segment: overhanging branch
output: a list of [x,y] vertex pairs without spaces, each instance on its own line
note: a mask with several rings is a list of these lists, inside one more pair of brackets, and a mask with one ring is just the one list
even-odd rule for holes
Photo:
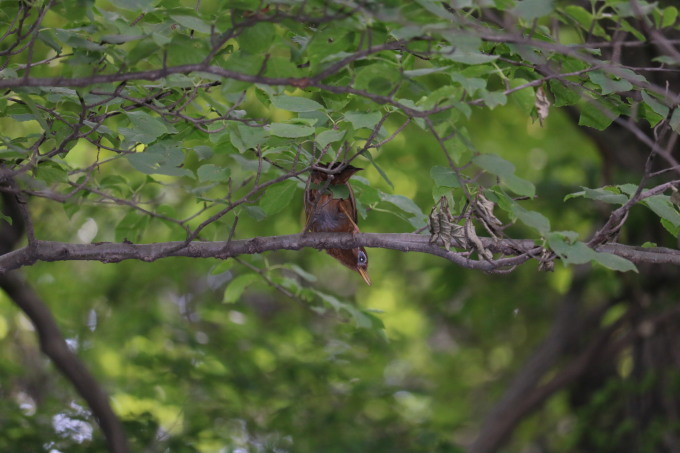
[[[427,235],[404,233],[360,233],[355,235],[342,233],[310,233],[279,236],[261,237],[223,242],[167,242],[146,244],[112,243],[77,244],[37,240],[32,248],[26,247],[0,256],[0,274],[39,261],[48,262],[82,260],[109,263],[132,259],[149,262],[168,257],[214,258],[225,259],[240,255],[260,253],[277,250],[297,250],[307,247],[319,249],[332,248],[352,248],[361,246],[433,254],[466,268],[491,272],[515,266],[540,256],[543,249],[535,245],[533,240],[495,240],[481,237],[484,247],[503,258],[491,260],[479,260],[470,258],[471,252],[454,250],[448,251],[439,245],[430,243]],[[611,253],[625,258],[636,263],[667,264],[680,265],[680,251],[666,248],[646,248],[615,244],[606,244],[597,248],[598,251]]]

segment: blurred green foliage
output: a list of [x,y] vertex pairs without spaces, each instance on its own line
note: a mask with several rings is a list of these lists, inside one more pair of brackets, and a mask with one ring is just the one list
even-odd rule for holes
[[[209,452],[459,452],[472,441],[485,415],[500,397],[515,372],[548,332],[559,299],[570,287],[574,270],[558,262],[553,273],[538,272],[532,263],[504,275],[488,275],[460,268],[435,256],[370,249],[372,286],[366,288],[356,274],[314,249],[251,255],[228,261],[168,258],[152,263],[39,262],[22,270],[52,311],[68,341],[110,394],[113,406],[124,422],[134,451]],[[521,205],[550,219],[550,231],[569,231],[584,240],[596,226],[592,199],[565,196],[602,183],[603,164],[595,146],[564,109],[552,108],[542,126],[536,116],[534,86],[504,94],[539,77],[534,70],[515,63],[528,61],[527,49],[433,26],[451,15],[436,1],[366,3],[367,11],[326,25],[262,21],[232,39],[215,55],[215,65],[237,73],[279,78],[306,77],[355,52],[369,27],[375,44],[427,34],[438,52],[426,58],[427,40],[413,42],[409,52],[386,52],[358,61],[323,81],[399,101],[399,106],[378,104],[364,97],[313,88],[278,87],[200,73],[178,74],[125,88],[131,100],[148,95],[147,89],[169,89],[173,100],[195,85],[221,81],[192,100],[191,113],[203,117],[235,108],[231,121],[196,125],[164,121],[152,111],[129,111],[106,119],[97,132],[102,148],[85,140],[67,141],[68,152],[30,169],[22,182],[36,191],[51,189],[63,196],[90,176],[91,184],[62,203],[32,197],[30,207],[39,239],[69,242],[159,242],[180,240],[231,201],[247,195],[255,172],[270,181],[299,158],[311,162],[312,155],[327,144],[330,157],[341,156],[343,142],[360,148],[386,111],[394,112],[377,132],[384,141],[408,119],[399,108],[432,108],[450,100],[466,100],[430,117],[432,128],[416,117],[390,141],[353,161],[364,168],[353,180],[363,232],[411,232],[425,226],[425,215],[442,194],[431,175],[433,166],[451,168],[433,131],[446,138],[444,147],[473,190],[517,191],[519,179],[539,195]],[[56,2],[45,16],[35,54],[73,53],[66,63],[34,67],[33,77],[87,77],[95,64],[138,70],[197,63],[209,53],[211,31],[229,29],[235,20],[270,14],[259,1],[204,2],[127,0],[120,2]],[[32,326],[4,294],[0,296],[0,451],[100,452],[105,448],[94,422],[71,387],[39,353]],[[38,148],[47,154],[71,133],[53,114],[72,120],[79,114],[80,96],[94,103],[103,95],[88,90],[23,88],[16,92],[19,100],[0,104],[3,162],[29,160],[26,149],[39,133],[50,132]],[[201,231],[200,240],[225,241],[238,215],[234,238],[295,234],[302,230],[304,175],[268,187]],[[507,451],[519,451],[543,437],[553,451],[570,451],[585,438],[605,452],[609,437],[588,427],[624,389],[604,386],[597,399],[573,414],[564,391],[521,425]],[[577,42],[605,12],[530,0],[494,3],[501,12],[514,14],[525,27],[538,18],[534,31],[547,41],[545,17],[564,20],[563,42]],[[624,79],[601,73],[577,78],[619,115],[631,109],[617,92],[631,89]],[[600,266],[593,268],[582,305],[587,306],[621,293],[621,279]],[[542,239],[540,231],[517,220],[509,210],[498,209],[510,237]],[[514,164],[512,175],[492,171],[478,176],[471,162],[480,154],[497,156],[496,165]],[[603,129],[612,121],[583,102],[581,124]],[[555,103],[565,106],[582,101],[569,86],[550,85]],[[660,101],[643,91],[649,123],[659,120]],[[573,72],[588,66],[583,61],[560,54],[554,59]],[[672,6],[653,10],[662,23],[674,24]],[[4,21],[19,13],[18,5],[0,1]],[[0,70],[1,78],[17,78],[15,63]],[[119,111],[126,102],[112,98],[105,111]],[[649,427],[650,446],[664,429]],[[622,15],[618,2],[608,2],[606,11]],[[54,112],[37,111],[36,101],[52,105]],[[253,150],[261,150],[271,160],[260,162]],[[118,201],[128,199],[154,216]],[[368,14],[373,7],[385,16]],[[453,198],[464,201],[455,187]]]

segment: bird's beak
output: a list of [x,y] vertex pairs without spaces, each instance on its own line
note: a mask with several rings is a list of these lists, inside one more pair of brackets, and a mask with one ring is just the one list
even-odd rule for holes
[[362,268],[358,268],[357,270],[360,274],[364,280],[367,284],[367,285],[371,286],[371,280],[366,269]]

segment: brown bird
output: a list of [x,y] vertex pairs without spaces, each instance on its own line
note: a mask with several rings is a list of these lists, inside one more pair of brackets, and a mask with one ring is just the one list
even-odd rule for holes
[[[359,233],[360,231],[357,225],[357,214],[356,203],[351,185],[348,182],[351,176],[362,169],[346,164],[340,171],[334,174],[328,173],[321,170],[313,170],[308,180],[304,196],[306,223],[303,233],[310,232],[342,232]],[[349,268],[358,272],[370,287],[371,281],[368,272],[368,257],[366,251],[363,247],[351,249],[325,249],[327,253]],[[345,186],[348,194],[344,197],[335,197],[331,186]],[[331,171],[343,167],[342,162],[332,164],[321,164],[317,166]]]

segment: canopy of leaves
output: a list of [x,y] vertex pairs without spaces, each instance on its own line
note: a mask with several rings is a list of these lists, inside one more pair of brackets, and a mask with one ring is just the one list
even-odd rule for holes
[[[620,1],[564,2],[551,0],[356,2],[238,0],[0,1],[0,187],[3,196],[0,316],[0,451],[359,452],[492,452],[504,445],[508,451],[654,451],[677,438],[678,360],[642,347],[646,340],[673,345],[677,294],[669,286],[680,258],[675,249],[679,232],[677,138],[680,129],[678,7],[671,2]],[[255,253],[270,237],[300,233],[303,227],[303,195],[310,169],[333,161],[363,168],[351,180],[363,232],[411,234],[357,239],[384,241],[369,250],[372,286],[315,248]],[[71,354],[82,359],[108,396],[129,447],[120,445],[87,391],[95,389],[48,347],[60,332],[43,332],[37,306],[52,314]],[[198,242],[221,242],[207,258],[189,253]],[[234,257],[229,246],[252,237],[251,248]],[[137,244],[164,244],[163,252],[145,255]],[[669,275],[648,263],[667,263]],[[54,361],[49,366],[39,348]]]

